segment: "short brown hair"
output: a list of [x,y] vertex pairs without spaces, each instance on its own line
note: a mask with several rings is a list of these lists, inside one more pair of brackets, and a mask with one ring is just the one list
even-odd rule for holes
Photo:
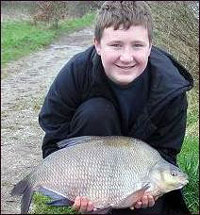
[[152,42],[153,32],[153,25],[151,13],[150,9],[147,3],[143,1],[106,1],[101,7],[98,13],[96,18],[95,35],[95,39],[100,42],[103,32],[104,29],[113,26],[115,30],[119,29],[120,25],[122,25],[124,29],[128,29],[131,26],[142,25],[146,27],[148,31],[149,42],[151,43]]

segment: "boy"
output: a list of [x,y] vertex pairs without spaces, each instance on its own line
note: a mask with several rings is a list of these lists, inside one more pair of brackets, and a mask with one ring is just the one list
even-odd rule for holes
[[[188,72],[170,55],[152,45],[152,18],[148,7],[145,2],[123,1],[116,1],[112,2],[105,2],[102,6],[99,12],[96,23],[94,45],[85,51],[73,57],[64,67],[60,72],[51,87],[47,95],[40,113],[39,118],[40,125],[46,133],[43,142],[43,158],[57,150],[56,142],[68,138],[80,136],[110,136],[114,135],[123,136],[128,136],[140,139],[155,147],[165,159],[172,163],[176,164],[176,156],[180,151],[185,132],[187,107],[186,91],[192,88],[193,83],[192,78]],[[113,210],[112,214],[178,214],[189,214],[184,202],[180,191],[174,191],[159,198],[146,195],[130,209]],[[81,212],[88,212],[94,209],[92,202],[83,197],[77,197],[73,207]]]

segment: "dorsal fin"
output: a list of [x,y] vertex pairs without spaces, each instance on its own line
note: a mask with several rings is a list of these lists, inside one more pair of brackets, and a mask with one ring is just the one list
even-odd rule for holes
[[63,148],[73,146],[81,143],[85,143],[93,139],[95,139],[99,137],[97,136],[79,136],[81,137],[77,137],[66,139],[65,139],[56,143],[57,145],[60,149]]

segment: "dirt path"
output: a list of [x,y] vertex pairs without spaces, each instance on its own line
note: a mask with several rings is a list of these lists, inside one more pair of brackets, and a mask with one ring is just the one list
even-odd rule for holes
[[1,81],[1,116],[2,114],[1,123],[1,156],[2,154],[1,163],[1,207],[1,214],[20,214],[20,198],[16,197],[11,197],[9,194],[14,184],[24,177],[30,170],[42,160],[41,148],[42,140],[44,134],[38,123],[38,115],[45,95],[55,77],[63,65],[75,54],[86,49],[90,45],[92,44],[93,36],[93,32],[92,28],[88,28],[71,34],[67,36],[63,36],[57,41],[52,44],[46,49],[30,55],[11,64],[6,69],[6,71],[9,75]]

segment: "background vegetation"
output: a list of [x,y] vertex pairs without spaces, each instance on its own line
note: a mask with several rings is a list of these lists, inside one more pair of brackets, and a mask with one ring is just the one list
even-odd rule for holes
[[[178,157],[178,162],[180,166],[190,177],[190,183],[184,189],[184,197],[189,208],[192,213],[197,213],[199,209],[199,135],[198,130],[199,120],[199,113],[198,109],[199,99],[199,87],[198,83],[199,79],[198,73],[199,63],[199,46],[198,42],[199,34],[199,16],[198,18],[199,4],[197,1],[164,1],[149,1],[148,3],[152,11],[154,22],[154,44],[166,50],[185,66],[192,75],[194,79],[194,89],[188,92],[188,100],[189,104],[186,136],[184,141],[182,150]],[[70,32],[93,24],[96,9],[104,2],[102,1],[77,1],[71,2],[65,1],[65,3],[58,1],[55,3],[51,4],[52,1],[45,1],[43,4],[38,1],[30,2],[25,1],[17,2],[12,1],[6,2],[2,1],[2,10],[4,10],[2,18],[2,37],[1,41],[2,49],[2,66],[5,67],[8,63],[36,50],[43,48],[49,44],[60,35],[66,32]],[[48,207],[42,203],[49,200],[37,194],[34,198],[35,203],[33,213],[38,214],[44,213],[47,214],[55,214],[73,213],[73,211],[69,211],[63,208]]]
[[[68,33],[85,27],[90,25],[94,19],[95,14],[92,12],[91,7],[87,7],[87,11],[85,2],[77,3],[79,2],[73,2],[47,1],[42,1],[26,2],[20,1],[6,2],[8,1],[2,3],[3,12],[2,16],[1,29],[1,47],[2,45],[1,54],[1,60],[3,68],[5,67],[7,63],[11,62],[34,51],[38,50],[47,46],[55,39],[59,37],[63,33]],[[73,11],[76,12],[77,16],[71,15]],[[77,8],[78,6],[79,10]]]
[[194,1],[192,2],[175,1],[171,2],[167,1],[165,2],[153,1],[148,3],[151,8],[154,20],[154,44],[166,50],[174,56],[192,75],[194,79],[194,88],[188,92],[188,98],[189,106],[188,110],[187,129],[185,138],[181,152],[178,157],[178,165],[190,176],[190,182],[184,189],[184,197],[188,207],[192,213],[197,213],[199,210],[199,112],[198,108],[199,104],[199,32],[199,18],[198,14],[199,8],[199,3]]

